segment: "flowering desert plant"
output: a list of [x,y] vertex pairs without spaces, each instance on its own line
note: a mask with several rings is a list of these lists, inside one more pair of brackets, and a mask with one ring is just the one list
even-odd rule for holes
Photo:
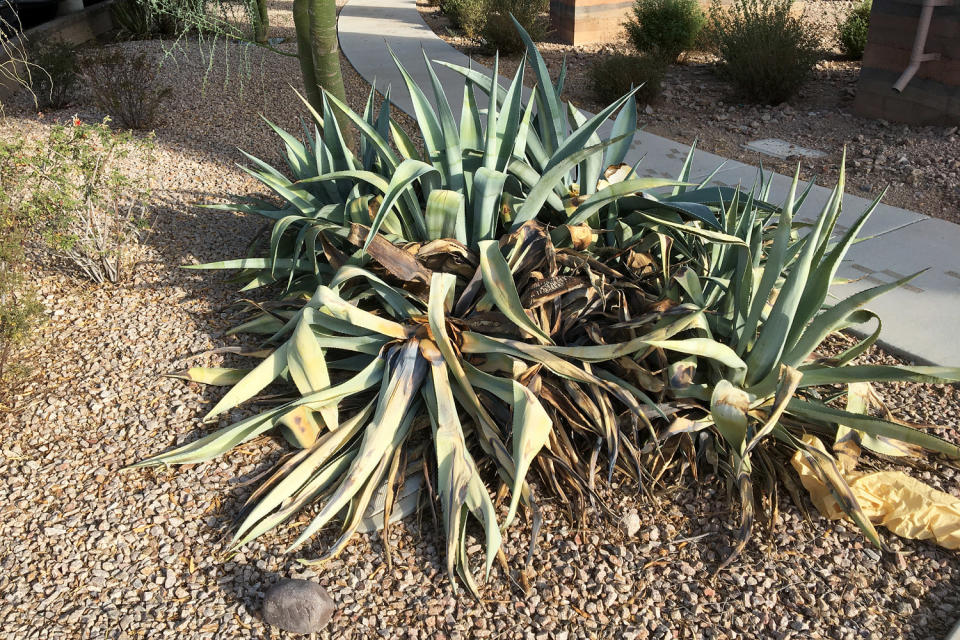
[[[809,453],[799,436],[807,430],[836,436],[844,424],[861,443],[898,442],[960,458],[958,446],[894,421],[832,406],[838,386],[870,380],[957,380],[960,370],[929,367],[894,368],[852,365],[851,360],[877,338],[871,337],[838,358],[820,357],[816,350],[828,334],[874,318],[860,306],[888,288],[885,284],[831,305],[825,296],[840,261],[869,212],[843,238],[833,238],[843,183],[805,236],[791,217],[806,195],[793,190],[782,207],[767,202],[763,183],[750,191],[690,181],[690,158],[676,180],[640,176],[637,168],[622,163],[636,131],[636,100],[629,93],[592,118],[559,100],[564,75],[554,84],[530,38],[521,30],[537,85],[529,101],[522,97],[523,64],[505,91],[486,74],[448,64],[466,78],[461,111],[455,114],[429,62],[433,105],[401,66],[424,144],[418,148],[389,115],[389,93],[378,111],[372,92],[362,115],[330,96],[302,140],[274,126],[286,149],[286,173],[250,156],[250,173],[277,194],[274,200],[251,200],[219,207],[264,216],[274,222],[262,255],[191,267],[237,270],[246,290],[270,286],[276,294],[233,331],[262,336],[251,368],[194,368],[177,374],[191,380],[231,387],[207,415],[210,419],[251,400],[275,382],[285,390],[269,409],[136,465],[197,463],[214,458],[259,435],[278,430],[295,449],[252,493],[230,546],[238,549],[316,502],[321,508],[289,548],[296,549],[339,516],[342,535],[318,563],[341,553],[357,531],[375,493],[385,489],[387,514],[405,477],[421,472],[443,510],[448,569],[477,594],[464,539],[471,514],[483,527],[487,573],[518,510],[527,508],[538,529],[537,496],[546,492],[582,509],[598,503],[597,476],[653,484],[678,450],[721,466],[741,488],[743,516],[738,553],[752,527],[754,477],[779,474],[775,461],[798,450],[809,454],[842,497],[850,493],[829,452]],[[354,126],[361,145],[356,155],[345,142],[334,109]],[[500,488],[511,498],[501,510],[491,494]],[[597,131],[613,115],[612,135],[604,140]],[[476,92],[488,94],[490,109],[478,108]],[[876,542],[872,525],[860,523]],[[859,515],[854,497],[848,513]]]

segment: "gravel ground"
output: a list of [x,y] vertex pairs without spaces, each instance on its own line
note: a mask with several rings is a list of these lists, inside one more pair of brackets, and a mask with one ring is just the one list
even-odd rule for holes
[[[712,580],[711,573],[727,551],[737,516],[716,479],[669,478],[653,502],[640,499],[630,487],[611,487],[605,494],[615,513],[637,513],[643,526],[630,538],[621,526],[591,520],[587,528],[570,527],[553,504],[546,504],[543,534],[530,571],[519,575],[530,532],[521,524],[512,529],[505,544],[511,575],[496,567],[482,603],[454,595],[443,573],[442,541],[429,517],[393,528],[394,567],[385,568],[379,536],[358,537],[342,558],[315,574],[280,553],[293,531],[266,536],[231,558],[223,557],[223,539],[250,487],[242,484],[267,468],[285,448],[279,439],[261,437],[215,462],[171,470],[121,471],[123,466],[209,430],[196,422],[219,393],[161,375],[184,366],[185,357],[237,341],[222,334],[234,321],[227,305],[238,296],[220,276],[182,271],[178,264],[239,256],[260,222],[236,215],[197,209],[194,204],[257,189],[235,166],[237,144],[270,158],[277,141],[253,115],[260,111],[283,126],[294,126],[301,111],[281,77],[297,83],[294,59],[253,56],[261,75],[252,77],[240,97],[233,83],[222,89],[223,72],[216,61],[205,96],[196,89],[205,67],[182,56],[162,72],[176,92],[161,114],[155,171],[160,202],[152,232],[145,239],[134,276],[123,285],[96,287],[38,263],[30,273],[49,315],[27,357],[36,369],[33,376],[7,398],[0,419],[0,638],[281,638],[287,635],[265,627],[257,615],[263,592],[281,577],[313,577],[331,593],[339,608],[323,638],[729,638],[941,638],[960,613],[960,556],[929,545],[884,537],[906,560],[900,569],[868,547],[852,526],[826,522],[814,513],[811,524],[785,499],[774,534],[758,533],[740,560]],[[902,385],[885,391],[906,417],[956,428],[960,423],[960,397],[955,387]],[[40,118],[11,110],[0,131],[39,135],[53,120],[100,117],[80,101],[75,107]],[[960,496],[960,475],[935,465],[913,472],[943,489]],[[270,20],[280,36],[289,31],[289,3],[275,3]],[[351,104],[359,106],[368,90],[346,64]],[[318,555],[335,534],[319,535],[307,553]],[[222,361],[208,355],[188,363],[214,366]],[[124,45],[157,49],[157,42]],[[480,546],[470,548],[477,567]],[[890,360],[875,350],[868,358]],[[223,423],[244,415],[235,410]]]
[[[805,17],[816,24],[830,58],[819,62],[811,78],[795,98],[775,107],[746,104],[732,94],[729,85],[714,74],[715,56],[694,51],[680,64],[672,65],[665,74],[662,96],[640,117],[641,125],[652,133],[689,144],[697,140],[699,148],[754,165],[762,161],[766,168],[792,175],[797,160],[784,161],[744,149],[742,145],[753,140],[777,137],[827,154],[816,160],[803,159],[802,178],[806,180],[818,176],[820,184],[834,185],[844,145],[848,146],[848,189],[867,198],[890,186],[883,202],[954,222],[960,222],[960,135],[955,127],[911,126],[857,117],[852,111],[861,62],[841,60],[833,42],[837,19],[851,3],[846,0],[819,0],[805,3]],[[595,113],[607,105],[598,103],[592,93],[592,64],[601,56],[616,52],[631,53],[631,48],[623,33],[613,42],[574,47],[549,40],[538,44],[553,77],[557,76],[565,55],[569,66],[564,96],[580,107]],[[417,0],[421,15],[440,37],[489,68],[494,60],[489,53],[456,32],[430,0]],[[500,59],[501,74],[511,76],[519,62],[518,56]]]

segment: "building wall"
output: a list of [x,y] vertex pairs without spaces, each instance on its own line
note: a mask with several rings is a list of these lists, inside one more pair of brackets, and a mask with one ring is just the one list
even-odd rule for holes
[[629,15],[634,0],[550,0],[550,13],[552,26],[560,40],[566,43],[576,45],[594,42],[603,42],[615,39],[622,30],[622,24]]
[[901,94],[896,93],[892,87],[909,63],[923,0],[874,0],[871,15],[871,23],[854,105],[855,112],[862,116],[916,124],[960,124],[960,0],[953,0],[949,6],[935,6],[925,49],[925,53],[941,53],[941,59],[922,63],[916,74]]

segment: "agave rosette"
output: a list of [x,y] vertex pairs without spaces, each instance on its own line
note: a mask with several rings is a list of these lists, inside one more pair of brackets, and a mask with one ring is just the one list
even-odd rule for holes
[[[768,183],[747,191],[690,181],[690,157],[676,180],[644,177],[623,162],[636,131],[636,103],[630,94],[590,119],[560,100],[564,74],[553,84],[537,50],[522,29],[537,87],[524,104],[522,64],[507,89],[472,69],[452,67],[466,77],[461,113],[456,118],[429,61],[433,105],[398,62],[413,100],[423,146],[418,148],[390,117],[388,98],[377,112],[372,91],[363,115],[325,95],[326,115],[339,111],[356,129],[360,147],[354,155],[335,118],[312,113],[316,126],[300,139],[275,127],[285,146],[288,175],[253,157],[250,172],[280,198],[221,206],[274,220],[263,255],[195,267],[237,270],[246,290],[272,284],[283,292],[276,300],[256,305],[250,318],[233,330],[263,336],[258,363],[249,370],[196,368],[180,376],[232,387],[207,416],[212,418],[253,399],[274,382],[293,390],[267,410],[140,464],[202,463],[277,427],[298,450],[283,460],[248,500],[231,547],[248,543],[315,504],[320,509],[291,547],[297,547],[341,515],[343,533],[319,562],[344,550],[378,491],[384,491],[388,514],[406,476],[421,472],[443,508],[449,570],[477,592],[466,554],[466,522],[471,514],[483,525],[487,573],[521,504],[529,508],[537,530],[536,497],[526,481],[531,468],[539,473],[541,490],[556,494],[572,513],[598,501],[595,477],[620,475],[644,486],[659,479],[676,451],[723,468],[739,485],[743,506],[739,553],[753,524],[753,460],[774,488],[784,454],[802,448],[871,538],[880,541],[851,496],[831,454],[808,446],[798,437],[808,430],[857,441],[878,453],[913,453],[915,446],[960,459],[960,449],[928,433],[833,402],[847,384],[892,380],[951,381],[960,378],[957,368],[856,366],[850,363],[877,339],[879,329],[838,358],[820,358],[816,351],[830,333],[877,318],[861,306],[896,284],[882,285],[828,305],[828,288],[870,210],[839,240],[832,237],[839,216],[843,179],[811,229],[793,222],[793,213],[806,196],[793,189],[782,207],[766,203]],[[612,135],[603,141],[597,130],[614,115]],[[501,513],[491,488],[510,496]],[[476,91],[486,94],[490,108],[480,109]]]

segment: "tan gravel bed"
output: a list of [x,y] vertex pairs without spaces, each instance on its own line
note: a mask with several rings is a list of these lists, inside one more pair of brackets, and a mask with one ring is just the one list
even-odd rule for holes
[[[278,144],[256,113],[292,128],[303,113],[286,82],[299,83],[295,59],[252,53],[256,74],[240,95],[233,80],[224,89],[222,68],[216,61],[204,96],[197,90],[205,68],[181,54],[162,69],[175,94],[160,115],[155,173],[161,203],[133,277],[123,285],[96,287],[38,262],[30,272],[49,317],[28,354],[35,375],[9,398],[0,418],[0,635],[12,639],[147,638],[208,639],[287,637],[264,627],[257,614],[263,591],[281,577],[312,577],[329,590],[339,609],[323,638],[738,638],[939,638],[960,614],[960,560],[958,554],[881,534],[906,559],[906,569],[891,568],[850,526],[815,519],[811,525],[785,497],[774,533],[759,532],[741,559],[714,579],[710,575],[729,547],[736,516],[718,480],[705,476],[697,483],[671,478],[656,491],[657,503],[640,499],[634,487],[614,487],[604,494],[616,514],[638,513],[643,524],[636,537],[628,538],[620,526],[588,518],[586,528],[571,526],[554,503],[545,505],[545,527],[523,593],[520,570],[530,533],[522,524],[511,529],[506,543],[511,575],[496,567],[482,603],[454,596],[443,572],[443,542],[430,516],[393,528],[394,567],[385,568],[379,536],[359,537],[340,559],[320,571],[306,570],[281,552],[294,530],[271,534],[232,557],[223,557],[224,539],[250,487],[240,485],[267,467],[285,447],[279,439],[261,438],[212,463],[169,470],[120,470],[125,465],[214,428],[197,422],[219,392],[163,377],[191,355],[237,342],[222,334],[234,321],[228,305],[239,296],[222,276],[183,271],[179,264],[240,256],[261,221],[197,208],[194,204],[258,189],[236,166],[238,145],[269,158]],[[911,385],[888,392],[909,417],[959,425],[956,388],[938,386],[919,393]],[[100,116],[80,101],[75,107],[38,118],[25,110],[10,110],[0,135],[26,131],[34,136],[76,112],[89,120]],[[960,477],[937,466],[921,476],[957,496]],[[360,107],[368,89],[345,63],[351,104]],[[282,35],[290,4],[276,2],[270,20]],[[316,556],[333,537],[332,530],[318,537],[305,553]],[[222,360],[208,355],[189,364],[217,365]],[[123,45],[157,51],[158,41]],[[470,547],[477,567],[480,545]],[[234,410],[221,424],[244,415]]]
[[[837,14],[850,4],[844,0],[819,0],[805,3],[806,18],[815,22],[832,59],[821,61],[797,97],[775,107],[744,104],[714,72],[715,58],[708,54],[692,52],[683,63],[670,66],[665,76],[662,95],[640,118],[640,124],[651,133],[691,145],[696,139],[698,147],[719,155],[792,175],[797,160],[784,161],[744,149],[743,144],[755,140],[774,137],[827,154],[817,160],[803,159],[801,176],[805,181],[818,176],[819,184],[834,185],[844,145],[848,152],[847,190],[867,198],[889,187],[883,202],[960,224],[960,135],[956,127],[903,125],[858,117],[851,112],[861,63],[839,59],[833,41]],[[569,64],[564,96],[579,107],[595,113],[603,108],[592,95],[592,64],[601,56],[615,52],[628,53],[632,51],[624,33],[614,42],[573,47],[549,39],[538,44],[552,77],[556,78],[565,55]],[[442,39],[491,69],[493,56],[456,31],[430,0],[417,0],[422,17]],[[519,56],[500,58],[500,74],[510,76],[515,72]],[[532,86],[532,75],[527,73],[526,82]]]

